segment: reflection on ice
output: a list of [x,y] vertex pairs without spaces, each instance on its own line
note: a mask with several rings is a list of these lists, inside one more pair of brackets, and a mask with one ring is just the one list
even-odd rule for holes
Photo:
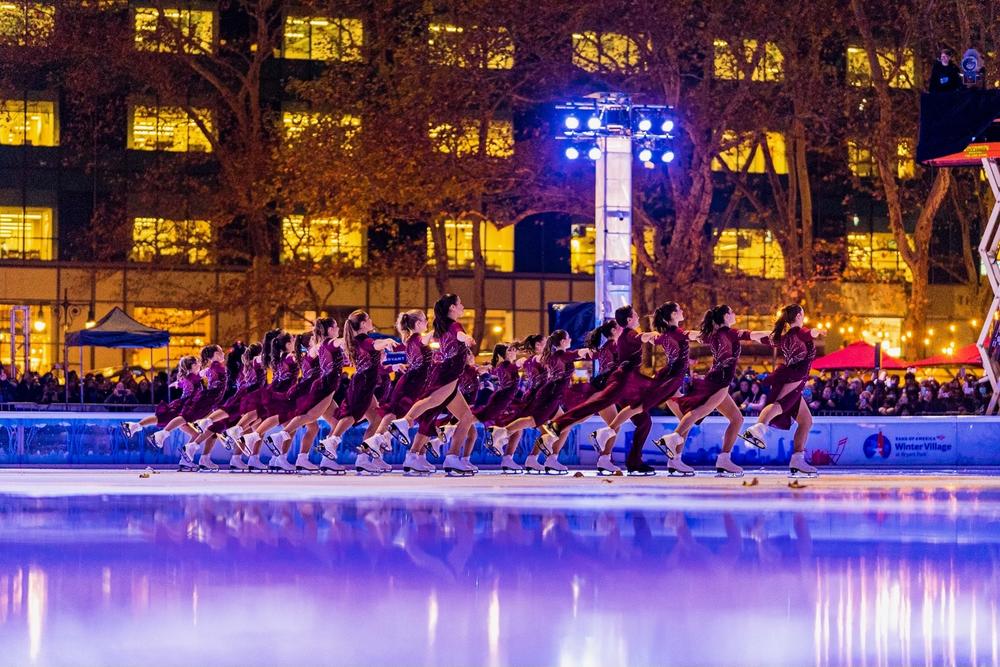
[[557,508],[534,502],[522,509],[496,503],[442,502],[433,498],[269,501],[200,497],[4,498],[0,518],[0,634],[5,664],[314,664],[330,645],[344,664],[791,665],[998,665],[997,497],[964,498],[962,511],[950,512],[952,492],[938,497],[932,490],[905,511],[887,511],[882,497],[872,512],[835,512],[800,503],[795,513],[730,502],[745,511]]

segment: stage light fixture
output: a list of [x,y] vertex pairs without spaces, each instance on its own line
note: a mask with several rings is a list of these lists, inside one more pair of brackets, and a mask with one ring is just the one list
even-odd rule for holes
[[596,115],[592,115],[587,121],[587,125],[588,129],[597,131],[601,128],[602,124],[600,117]]
[[575,130],[579,128],[580,124],[579,118],[574,115],[570,115],[565,118],[564,123],[566,129],[571,130]]
[[674,121],[670,119],[667,119],[662,122],[661,128],[662,132],[666,133],[670,133],[674,128]]
[[592,160],[596,161],[601,157],[602,153],[600,147],[594,146],[589,149],[588,153],[588,157]]
[[569,146],[565,151],[565,155],[568,159],[573,160],[577,159],[580,154],[578,149],[573,146]]
[[649,162],[652,158],[653,152],[648,148],[643,148],[638,155],[639,160],[644,163]]
[[674,152],[667,150],[662,154],[661,159],[664,163],[669,163],[673,161],[675,157]]
[[652,125],[652,121],[648,118],[642,117],[639,122],[638,127],[639,131],[643,132],[647,132],[651,129]]

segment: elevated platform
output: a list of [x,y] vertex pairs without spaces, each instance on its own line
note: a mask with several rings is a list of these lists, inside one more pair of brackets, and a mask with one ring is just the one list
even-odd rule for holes
[[925,166],[938,167],[980,167],[985,159],[996,159],[1000,157],[1000,90],[962,90],[951,93],[928,93],[921,96],[920,126],[916,157],[917,162]]

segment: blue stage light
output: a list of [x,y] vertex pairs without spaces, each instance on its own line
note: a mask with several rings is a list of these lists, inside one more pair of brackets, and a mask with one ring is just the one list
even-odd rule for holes
[[664,163],[669,163],[673,161],[675,157],[674,152],[667,150],[662,154],[661,159]]
[[589,118],[587,122],[587,127],[591,130],[596,130],[600,129],[602,124],[599,116],[595,115]]
[[652,121],[647,118],[643,118],[638,122],[638,127],[639,131],[643,132],[647,132],[651,129],[652,125]]
[[675,125],[673,120],[668,119],[663,121],[661,128],[662,132],[666,133],[670,133],[674,129]]
[[652,157],[652,152],[649,148],[644,148],[639,152],[638,157],[641,162],[649,162]]
[[574,130],[578,129],[580,125],[580,121],[578,117],[571,115],[566,117],[564,123],[566,128],[570,130]]
[[579,151],[575,146],[571,146],[565,149],[565,156],[569,159],[574,160],[579,157]]
[[588,152],[588,157],[592,160],[596,161],[600,158],[602,153],[600,148],[594,145]]

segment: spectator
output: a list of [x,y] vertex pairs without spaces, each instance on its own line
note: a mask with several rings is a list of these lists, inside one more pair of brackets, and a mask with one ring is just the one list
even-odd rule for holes
[[938,60],[934,62],[929,81],[929,93],[944,93],[956,91],[962,88],[962,75],[958,66],[953,62],[954,52],[949,48],[941,48]]
[[124,382],[118,382],[115,386],[111,394],[105,399],[104,403],[110,405],[134,405],[137,403],[136,398],[132,392],[126,386]]

